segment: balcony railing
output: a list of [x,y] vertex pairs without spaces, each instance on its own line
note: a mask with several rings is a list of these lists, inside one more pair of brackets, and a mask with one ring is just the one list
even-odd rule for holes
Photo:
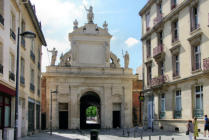
[[25,83],[25,78],[22,76],[20,76],[20,83],[24,85]]
[[35,56],[32,50],[30,52],[30,56],[33,61],[34,63],[35,61]]
[[175,110],[174,113],[174,118],[177,119],[181,118],[182,116],[182,111],[181,110],[179,111]]
[[151,83],[151,85],[152,87],[161,85],[166,82],[168,81],[168,79],[166,75],[161,75],[161,76],[154,78],[152,78]]
[[22,36],[21,41],[22,48],[23,46],[25,49],[25,40]]
[[15,81],[15,74],[13,72],[9,71],[9,78],[10,80]]
[[3,73],[3,66],[4,65],[0,64],[0,73],[4,74]]
[[160,112],[159,117],[161,119],[163,119],[165,116],[165,112]]
[[201,63],[194,63],[192,67],[192,71],[194,72],[195,71],[201,70]]
[[201,109],[194,109],[194,117],[198,118],[202,118],[203,116],[203,110]]
[[163,52],[163,44],[158,45],[157,47],[153,48],[153,57],[155,57]]
[[162,14],[158,14],[156,18],[154,18],[153,22],[154,26],[160,22],[162,21],[163,17],[163,15]]
[[3,26],[4,24],[4,19],[2,15],[0,13],[0,22]]
[[199,24],[196,24],[191,27],[191,32],[192,32],[197,29],[201,27],[200,26]]
[[14,40],[16,40],[16,35],[12,29],[10,29],[10,37]]
[[30,89],[33,93],[35,91],[35,87],[34,84],[30,83]]
[[209,69],[209,57],[204,59],[203,60],[203,71],[208,71]]

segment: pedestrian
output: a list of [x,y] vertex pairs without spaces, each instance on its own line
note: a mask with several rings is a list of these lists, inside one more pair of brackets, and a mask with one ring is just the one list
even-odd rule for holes
[[205,115],[205,119],[204,130],[204,135],[206,138],[206,131],[208,131],[208,137],[209,135],[209,120],[207,116],[208,115]]
[[189,140],[192,140],[194,131],[193,127],[192,120],[188,120],[187,127],[187,135],[189,135]]
[[198,125],[197,118],[195,116],[193,124],[194,126],[194,140],[197,140],[195,139],[199,136],[198,133]]

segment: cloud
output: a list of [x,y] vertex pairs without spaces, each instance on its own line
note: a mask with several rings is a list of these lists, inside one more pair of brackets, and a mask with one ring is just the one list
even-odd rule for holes
[[125,42],[125,44],[129,47],[131,47],[139,43],[139,40],[136,39],[132,37],[129,37]]

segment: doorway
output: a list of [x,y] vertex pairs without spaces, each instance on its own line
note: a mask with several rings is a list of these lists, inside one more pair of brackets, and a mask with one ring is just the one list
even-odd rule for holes
[[149,101],[148,104],[148,109],[147,114],[148,112],[147,116],[148,114],[148,128],[152,128],[152,125],[153,121],[152,123],[153,119],[153,112],[152,101]]
[[99,129],[101,127],[100,124],[101,119],[100,116],[101,109],[100,104],[100,98],[97,94],[97,93],[89,91],[90,92],[85,93],[80,99],[80,129]]
[[121,115],[120,111],[113,111],[113,128],[120,128],[121,126],[120,127],[121,122],[120,117],[121,119]]
[[59,129],[68,129],[68,111],[59,111]]

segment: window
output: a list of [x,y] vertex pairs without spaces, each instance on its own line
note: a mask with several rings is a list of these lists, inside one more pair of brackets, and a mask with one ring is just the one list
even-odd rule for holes
[[15,21],[16,22],[15,14],[12,12],[11,13],[11,19],[10,23],[11,21],[10,26],[12,31],[15,32],[16,25]]
[[191,19],[191,31],[195,30],[195,29],[199,28],[199,25],[198,21],[199,23],[198,18],[198,5],[194,5],[196,6],[191,7],[190,15]]
[[152,70],[151,65],[148,65],[147,68],[147,85],[149,86],[151,84],[152,74]]
[[172,23],[172,42],[174,42],[178,40],[179,39],[178,36],[178,20],[177,20],[173,22]]
[[179,54],[175,54],[177,55],[173,55],[173,77],[179,76],[180,69],[179,58]]
[[37,79],[38,92],[38,96],[40,96],[40,76],[37,77],[38,81]]
[[192,49],[193,52],[192,63],[192,69],[193,71],[201,69],[201,55],[200,46],[199,45],[197,46],[192,47],[193,51]]
[[35,85],[34,84],[34,69],[31,69],[31,84]]
[[35,116],[34,111],[34,103],[28,102],[28,131],[30,132],[34,130],[34,114]]
[[0,128],[3,128],[3,126],[2,122],[4,122],[3,119],[3,96],[0,95]]
[[0,0],[0,24],[4,25],[4,20],[3,16],[4,12],[4,0]]
[[146,42],[147,54],[147,58],[151,57],[151,40],[147,40]]
[[14,67],[15,63],[14,60],[15,62],[14,58],[15,59],[13,54],[11,52],[10,54],[9,67],[10,72],[14,73]]
[[10,127],[11,125],[11,101],[10,97],[0,95],[0,129],[4,128],[5,127]]
[[162,15],[162,3],[161,2],[157,4],[157,15],[160,16]]
[[3,64],[3,46],[1,42],[0,43],[0,65]]
[[40,105],[37,104],[36,107],[36,129],[40,129]]
[[[25,24],[24,20],[22,20],[21,25],[21,33],[25,32]],[[21,38],[21,43],[22,47],[26,48],[25,47],[25,40],[23,36]]]
[[160,31],[158,34],[158,45],[162,45],[163,43],[163,31]]
[[161,112],[165,112],[165,94],[161,94]]
[[175,8],[177,4],[177,0],[171,0],[171,10]]
[[177,111],[181,111],[182,108],[181,103],[181,90],[177,90],[176,93],[176,106],[175,110]]
[[145,15],[146,21],[146,30],[147,32],[150,28],[149,26],[150,22],[149,24],[150,20],[150,13],[149,12]]
[[159,62],[158,65],[158,73],[160,76],[164,75],[164,61],[163,60]]
[[200,86],[196,86],[195,89],[195,109],[202,110],[203,108],[203,86],[202,85]]
[[24,77],[25,65],[25,61],[22,57],[21,59],[21,71],[20,76],[23,77]]
[[31,39],[31,50],[34,54],[35,49],[34,51],[35,47],[35,40],[33,39]]

